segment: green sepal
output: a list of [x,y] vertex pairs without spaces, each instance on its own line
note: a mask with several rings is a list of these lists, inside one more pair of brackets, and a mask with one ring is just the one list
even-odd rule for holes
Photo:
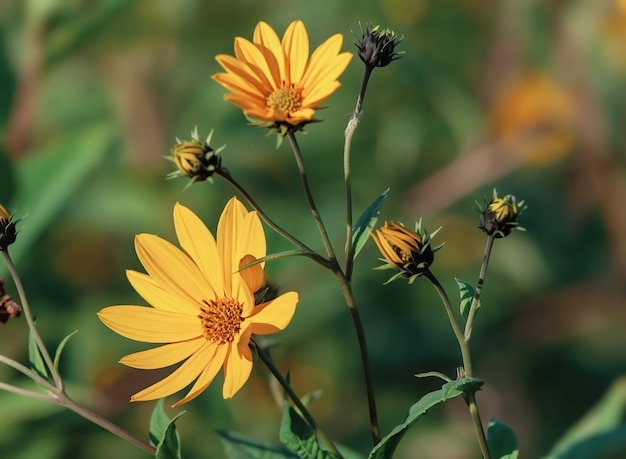
[[[460,311],[463,317],[467,320],[472,303],[475,296],[475,289],[470,283],[460,279],[455,278],[459,288],[460,296]],[[476,314],[477,314],[481,306],[480,300],[478,300],[476,307]]]
[[55,355],[53,362],[53,366],[55,371],[58,372],[58,365],[60,360],[61,354],[63,350],[70,338],[78,332],[78,330],[74,331],[68,335],[61,341],[56,350]]
[[409,412],[404,422],[398,425],[386,436],[379,442],[369,454],[368,459],[387,459],[391,458],[400,441],[409,427],[431,408],[436,405],[447,400],[469,393],[474,393],[481,388],[484,383],[483,381],[475,378],[465,378],[467,379],[457,380],[444,384],[441,389],[429,393],[424,396],[408,410]]
[[492,459],[517,459],[519,455],[519,448],[517,438],[512,428],[493,417],[488,424],[487,435],[487,443]]
[[218,430],[217,432],[222,442],[226,456],[230,459],[298,459],[300,456],[289,450],[281,446],[274,445],[248,438],[236,432],[222,430]]
[[383,204],[387,197],[390,190],[388,187],[384,192],[379,195],[366,209],[357,220],[352,229],[352,248],[353,258],[354,260],[366,242],[377,221]]
[[180,438],[175,425],[175,421],[187,411],[182,411],[171,419],[166,414],[164,408],[164,399],[159,399],[156,403],[150,419],[149,434],[150,444],[156,448],[155,459],[182,459],[181,451]]
[[34,338],[33,332],[29,331],[28,340],[28,348],[29,362],[33,370],[42,377],[47,380],[50,380],[50,374],[48,369],[44,362],[41,352]]

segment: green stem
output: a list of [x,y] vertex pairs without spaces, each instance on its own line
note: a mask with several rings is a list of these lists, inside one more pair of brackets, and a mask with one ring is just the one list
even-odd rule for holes
[[488,236],[478,281],[476,287],[474,296],[469,310],[464,333],[465,340],[469,342],[473,327],[473,322],[475,317],[480,296],[484,282],[484,280],[495,238],[492,235]]
[[[448,296],[438,280],[429,270],[424,274],[431,282],[437,291],[443,303],[454,333],[459,345],[462,357],[464,377],[473,378],[473,370],[469,345],[469,340],[466,339],[456,319]],[[467,401],[481,451],[483,455],[484,459],[492,459],[488,447],[485,432],[483,427],[474,393],[467,393]]]
[[344,179],[346,191],[346,223],[346,261],[345,274],[349,283],[351,281],[354,257],[352,244],[353,228],[353,220],[352,199],[351,176],[350,159],[352,138],[358,126],[362,111],[362,107],[368,82],[373,69],[373,67],[366,66],[360,91],[357,100],[356,106],[349,121],[344,133],[345,142],[344,143]]
[[[53,396],[37,396],[36,398],[52,401],[73,411],[86,419],[125,440],[137,446],[152,455],[156,454],[156,449],[132,434],[72,400],[65,392],[63,382],[61,377],[54,367],[52,360],[35,326],[23,286],[8,251],[1,250],[5,260],[19,294],[23,313],[26,318],[29,329],[53,378],[53,383],[47,380],[18,362],[4,356],[0,356],[0,361],[16,369],[46,389]],[[33,396],[27,391],[21,391],[21,395]],[[4,388],[17,393],[15,389]]]
[[20,277],[10,256],[7,250],[1,250],[19,295],[23,312],[27,322],[29,329],[40,352],[44,361],[52,376],[56,387],[63,389],[63,381],[55,367],[49,353],[40,336],[33,319],[25,292]]
[[380,442],[380,431],[378,423],[376,404],[370,367],[366,340],[363,326],[350,283],[337,264],[333,271],[338,280],[347,305],[349,309],[356,332],[361,358],[367,397],[370,421],[370,427],[374,446]]
[[53,396],[49,395],[20,388],[4,382],[0,382],[0,389],[5,391],[41,400],[51,402],[56,402],[57,399]]
[[287,135],[299,170],[301,180],[306,198],[308,204],[323,241],[327,255],[331,262],[336,259],[335,253],[326,229],[316,205],[313,197],[307,176],[301,152],[293,131],[288,131]]
[[315,433],[319,440],[325,443],[329,450],[340,458],[343,457],[330,438],[326,436],[317,423],[317,422],[297,395],[289,383],[275,365],[270,357],[265,352],[261,346],[254,342],[256,352],[265,365],[281,385],[300,413]]

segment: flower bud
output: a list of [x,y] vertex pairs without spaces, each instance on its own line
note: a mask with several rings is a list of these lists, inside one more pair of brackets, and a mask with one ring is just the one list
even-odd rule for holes
[[211,179],[213,174],[221,167],[221,158],[219,154],[226,146],[222,146],[215,151],[210,145],[213,130],[209,135],[204,143],[199,140],[197,126],[191,134],[191,140],[184,140],[177,139],[177,143],[171,150],[171,160],[177,168],[177,170],[168,174],[167,179],[185,176],[191,178],[190,184]]
[[487,234],[496,238],[502,238],[508,236],[513,229],[524,230],[519,225],[518,217],[526,207],[524,201],[517,203],[514,195],[507,195],[502,198],[498,198],[494,189],[493,199],[486,204],[485,209],[478,209],[481,211],[479,228],[483,230]]
[[13,219],[13,215],[8,212],[5,207],[0,204],[0,250],[6,251],[9,245],[15,242],[17,234],[16,225],[17,221]]
[[372,26],[369,22],[362,31],[362,36],[360,41],[356,43],[360,59],[370,68],[387,66],[394,60],[400,58],[403,53],[395,53],[395,46],[405,38],[402,36],[398,37],[395,32],[389,29],[381,29],[379,25]]
[[371,234],[378,248],[387,263],[378,269],[387,269],[394,268],[398,270],[397,274],[387,281],[387,283],[400,277],[408,278],[410,284],[418,277],[425,274],[434,260],[434,254],[441,246],[433,248],[431,244],[432,239],[438,230],[431,235],[421,228],[421,219],[416,226],[416,231],[411,231],[398,222],[385,222],[382,228]]

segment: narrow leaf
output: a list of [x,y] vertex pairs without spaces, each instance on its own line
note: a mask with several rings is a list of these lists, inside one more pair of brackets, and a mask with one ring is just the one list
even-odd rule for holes
[[365,244],[376,223],[383,204],[389,192],[389,187],[384,192],[379,195],[367,208],[354,224],[352,234],[352,242],[353,258],[355,258]]
[[242,271],[254,265],[261,263],[268,262],[289,257],[298,256],[305,256],[311,258],[315,258],[320,256],[314,252],[300,249],[295,249],[268,255],[264,257],[255,260],[241,267],[237,272]]
[[29,330],[28,347],[29,361],[32,369],[33,369],[41,376],[46,379],[49,379],[50,376],[47,368],[44,362],[40,351],[34,338],[34,335]]
[[397,426],[375,446],[367,458],[371,459],[387,459],[391,458],[400,441],[409,427],[431,408],[436,405],[447,400],[460,396],[466,393],[475,393],[485,382],[475,378],[465,378],[467,379],[457,380],[444,384],[441,389],[429,393],[424,396],[410,408],[408,415],[405,421]]
[[149,436],[150,444],[157,449],[155,459],[181,459],[181,453],[180,438],[175,425],[176,420],[186,412],[184,411],[178,413],[174,418],[170,419],[164,411],[164,399],[159,399],[156,404],[150,419]]
[[517,438],[514,432],[509,426],[494,418],[492,418],[489,423],[487,431],[487,441],[490,454],[493,459],[518,459],[519,451]]
[[62,352],[69,339],[79,331],[75,330],[64,338],[59,345],[56,350],[54,359],[53,364],[55,372],[56,371],[58,371],[58,366]]
[[236,432],[218,430],[217,432],[222,441],[226,455],[230,459],[299,459],[298,455],[283,447],[262,442],[248,438]]
[[[463,317],[467,320],[469,314],[470,308],[474,298],[475,294],[475,289],[470,283],[460,279],[455,278],[459,288],[460,294],[460,311]],[[476,313],[479,310],[481,305],[479,300],[477,304]]]

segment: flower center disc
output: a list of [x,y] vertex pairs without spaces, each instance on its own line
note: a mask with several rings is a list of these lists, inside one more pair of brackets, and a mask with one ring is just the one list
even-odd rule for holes
[[275,110],[280,110],[286,112],[292,112],[300,108],[301,104],[301,99],[299,94],[293,89],[283,87],[271,93],[266,99],[266,106]]
[[232,341],[241,328],[240,325],[243,320],[241,316],[243,309],[242,305],[234,299],[226,298],[222,298],[218,300],[204,301],[199,317],[201,321],[205,338],[218,344],[224,344]]

